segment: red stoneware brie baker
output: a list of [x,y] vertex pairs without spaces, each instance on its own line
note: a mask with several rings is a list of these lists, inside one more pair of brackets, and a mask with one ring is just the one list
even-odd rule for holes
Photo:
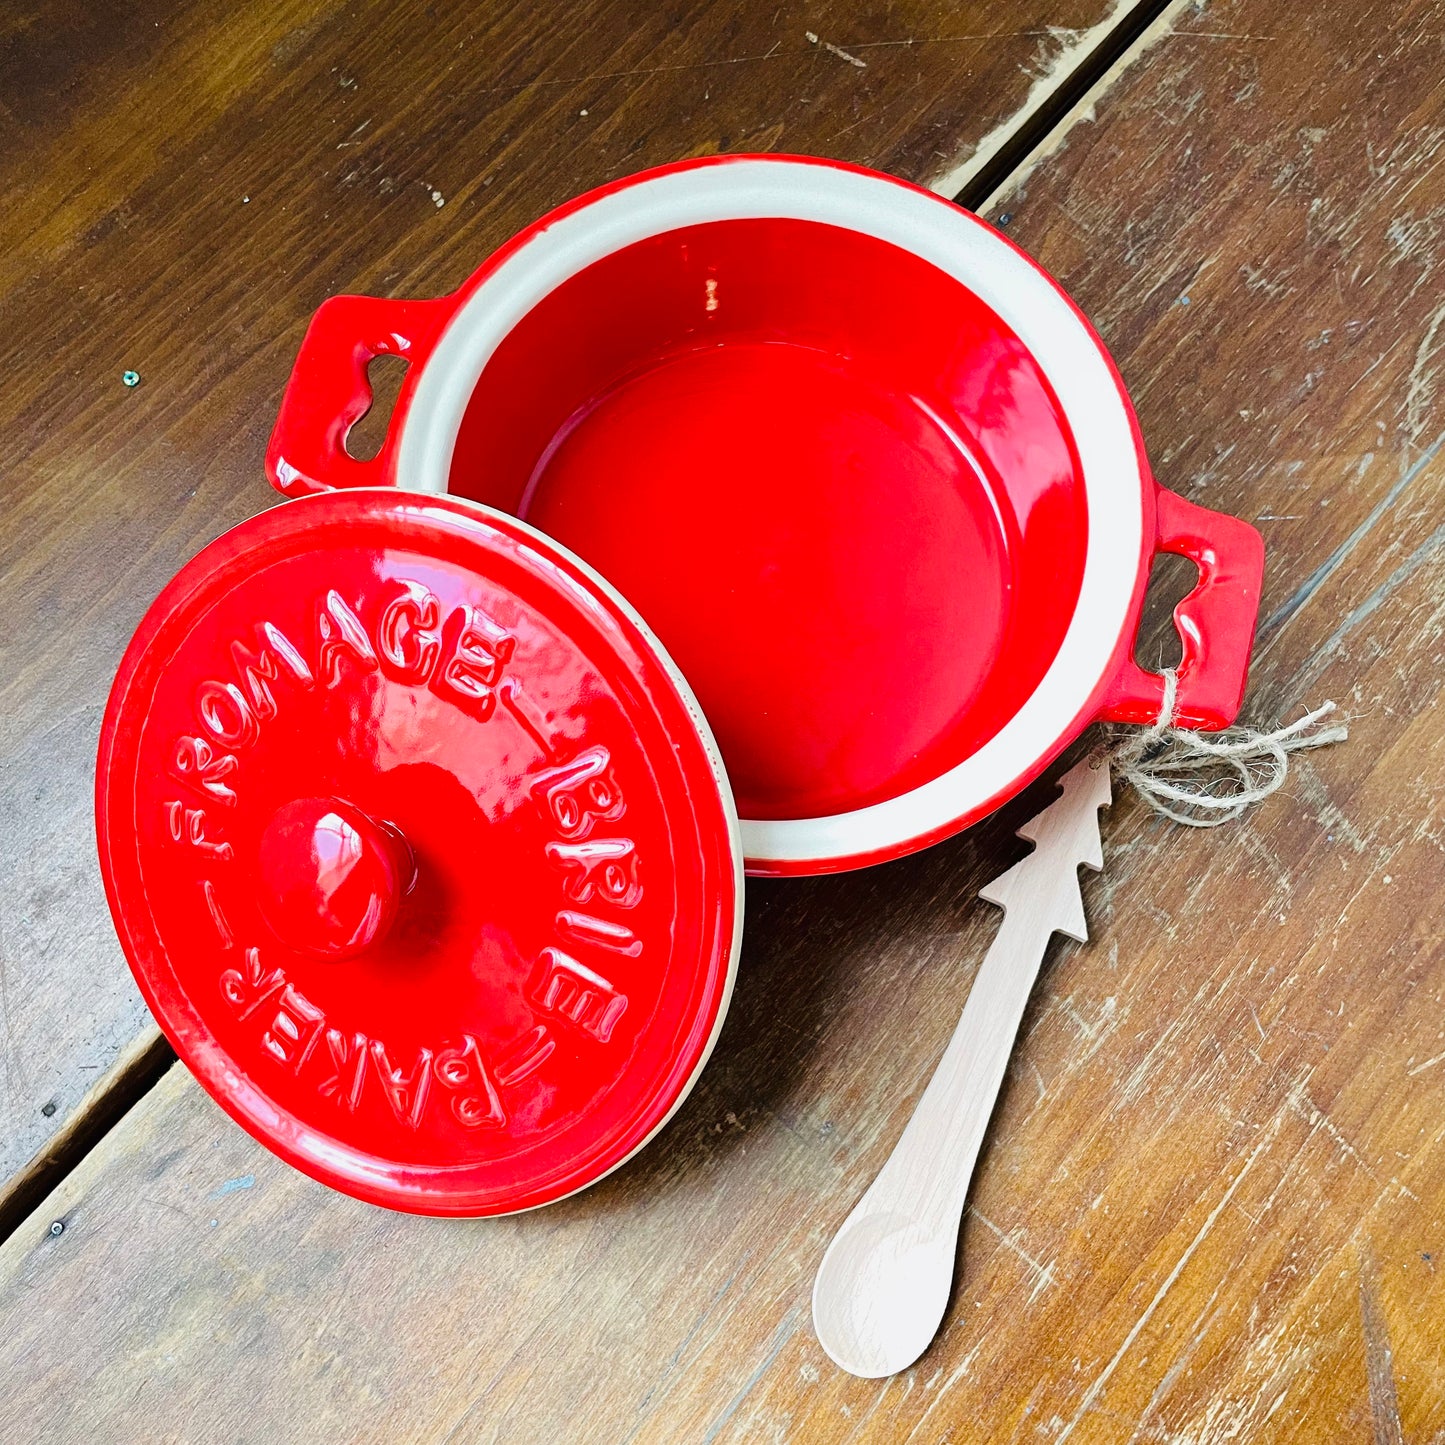
[[[256,1137],[314,1177],[376,1203],[433,1214],[498,1214],[559,1199],[614,1169],[660,1128],[689,1090],[720,1027],[737,964],[743,875],[829,872],[896,857],[967,827],[1027,784],[1093,720],[1154,721],[1163,685],[1131,652],[1152,556],[1170,550],[1196,562],[1200,582],[1175,613],[1183,643],[1176,720],[1213,729],[1233,720],[1243,692],[1263,565],[1260,537],[1245,523],[1187,502],[1152,482],[1129,400],[1101,341],[1053,280],[981,220],[924,190],[859,168],[800,158],[740,157],[688,162],[626,179],[564,206],[513,239],[452,295],[432,302],[336,297],[316,313],[286,391],[266,463],[277,487],[303,499],[242,523],[191,561],[151,608],[123,660],[103,727],[97,788],[101,859],[117,928],[149,1004],[201,1083]],[[385,352],[411,362],[379,456],[354,460],[345,435],[370,404],[366,363]]]

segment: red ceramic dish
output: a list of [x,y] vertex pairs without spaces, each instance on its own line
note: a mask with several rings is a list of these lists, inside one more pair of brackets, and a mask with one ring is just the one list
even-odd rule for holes
[[[1233,719],[1243,690],[1263,553],[1252,528],[1163,492],[1150,480],[1127,397],[1099,340],[1057,286],[1024,255],[968,213],[898,181],[830,163],[758,157],[689,163],[625,180],[564,207],[519,236],[452,297],[425,303],[336,298],[318,312],[287,393],[268,458],[273,480],[290,493],[375,482],[464,496],[524,517],[594,564],[646,616],[691,682],[718,736],[739,803],[751,872],[819,872],[893,857],[968,825],[1025,784],[1092,719],[1156,716],[1161,684],[1131,662],[1132,638],[1154,551],[1180,550],[1201,565],[1201,585],[1182,607],[1181,720],[1216,728]],[[379,350],[408,355],[413,365],[380,456],[360,464],[344,452],[344,431],[368,404],[363,364]]]
[[[1152,482],[1127,394],[1099,339],[1055,282],[978,218],[916,187],[853,167],[798,158],[740,157],[687,162],[623,180],[553,211],[496,254],[454,295],[432,302],[336,297],[312,321],[267,456],[273,482],[289,494],[372,483],[465,497],[520,516],[585,557],[641,611],[690,681],[718,737],[739,804],[749,872],[808,874],[896,857],[967,826],[1025,785],[1092,720],[1157,717],[1162,683],[1133,664],[1131,647],[1153,554],[1179,551],[1200,565],[1201,583],[1176,614],[1185,649],[1177,714],[1183,723],[1215,728],[1232,721],[1242,696],[1262,568],[1262,542],[1247,523],[1191,505]],[[364,363],[384,351],[412,361],[382,453],[365,463],[345,453],[345,432],[369,404]]]

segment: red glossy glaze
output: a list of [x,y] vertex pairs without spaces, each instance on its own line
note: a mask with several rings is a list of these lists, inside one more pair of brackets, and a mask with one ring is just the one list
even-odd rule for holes
[[[982,297],[905,250],[849,229],[775,218],[701,223],[636,242],[571,275],[514,327],[483,373],[462,418],[447,482],[449,490],[525,516],[591,561],[636,605],[672,650],[718,733],[745,819],[831,817],[904,795],[974,755],[1016,711],[1054,659],[1072,616],[1089,529],[1111,523],[1088,514],[1071,427],[1038,363]],[[273,480],[288,492],[393,478],[417,380],[451,317],[508,259],[574,214],[662,174],[758,163],[762,157],[695,160],[615,182],[540,219],[483,265],[455,296],[427,304],[341,297],[324,307],[304,345],[267,458]],[[1219,728],[1233,719],[1243,691],[1263,563],[1259,537],[1242,522],[1201,511],[1144,481],[1143,532],[1112,663],[1073,718],[1062,717],[1031,765],[1000,780],[998,792],[907,838],[821,857],[750,859],[752,871],[805,873],[882,861],[957,831],[1018,790],[1094,718],[1156,718],[1163,684],[1132,660],[1133,637],[1154,553],[1177,550],[1200,564],[1201,583],[1175,614],[1186,646],[1175,715],[1182,724]],[[340,455],[338,420],[365,410],[363,353],[391,316],[414,364],[380,457],[363,467]],[[958,225],[1014,250],[976,218],[949,208]],[[768,165],[852,169],[806,158],[771,157]]]
[[257,908],[279,942],[294,951],[337,960],[353,957],[383,939],[395,918],[401,898],[415,880],[415,862],[402,836],[341,799],[306,797],[283,804],[261,832],[256,854]]
[[739,889],[731,803],[673,674],[623,606],[544,539],[460,501],[364,491],[320,496],[255,517],[204,549],[153,604],[125,657],[104,720],[96,799],[102,865],[115,922],[144,994],[179,1053],[220,1103],[267,1145],[315,1177],[365,1199],[418,1212],[485,1215],[546,1203],[601,1177],[648,1138],[684,1094],[710,1047],[732,981]]
[[418,365],[424,361],[454,310],[455,299],[390,301],[378,298],[342,296],[327,299],[314,314],[286,389],[266,457],[266,469],[275,486],[289,495],[300,496],[332,490],[337,486],[365,487],[391,484],[394,458],[389,447],[367,460],[352,458],[344,447],[350,428],[370,409],[372,398],[366,373],[370,360],[379,355],[395,355]]
[[[1204,509],[1161,487],[1157,492],[1157,550],[1190,558],[1200,570],[1197,586],[1176,606],[1173,616],[1182,644],[1175,720],[1184,725],[1216,730],[1232,723],[1242,705],[1252,647],[1264,564],[1263,540],[1256,529],[1233,516]],[[1139,667],[1132,657],[1132,638],[1126,638],[1116,673],[1101,702],[1098,716],[1104,720],[1152,725],[1158,719],[1163,699],[1163,678]]]
[[992,735],[1032,691],[1057,651],[1078,590],[1088,526],[1069,430],[1037,365],[989,307],[937,268],[884,241],[813,222],[730,221],[667,233],[609,256],[558,288],[508,336],[476,388],[458,437],[449,490],[522,515],[587,558],[644,614],[689,679],[719,739],[743,817],[827,816],[894,796],[936,775]]

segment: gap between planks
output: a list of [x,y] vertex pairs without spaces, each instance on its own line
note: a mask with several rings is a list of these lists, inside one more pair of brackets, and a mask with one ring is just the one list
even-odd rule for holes
[[89,1089],[66,1120],[36,1156],[9,1181],[0,1197],[0,1244],[4,1243],[57,1188],[122,1119],[150,1092],[176,1060],[175,1053],[157,1027],[150,1023],[125,1047],[110,1068]]
[[[1170,30],[1179,14],[1193,8],[1194,0],[1118,0],[1107,16],[1085,30],[1062,32],[1068,39],[1033,85],[1023,104],[931,183],[930,189],[977,213],[988,209],[1056,149],[1076,124],[1092,118],[1095,103],[1130,65]],[[167,1073],[177,1056],[153,1023],[143,1030],[85,1095],[67,1121],[23,1170],[0,1189],[0,1244],[4,1243]]]
[[1138,56],[1171,28],[1178,15],[1194,6],[1192,0],[1118,0],[1112,10],[1097,24],[1082,31],[1063,32],[1070,37],[1034,83],[1022,106],[987,134],[970,151],[931,183],[930,189],[975,212],[982,212],[1006,189],[1014,185],[1081,120],[1092,118],[1094,103]]

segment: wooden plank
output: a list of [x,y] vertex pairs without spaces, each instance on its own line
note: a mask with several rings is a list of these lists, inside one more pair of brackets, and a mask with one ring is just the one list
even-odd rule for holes
[[0,543],[0,919],[0,1218],[8,1191],[32,1186],[56,1130],[75,1129],[115,1080],[106,1071],[151,1028],[113,937],[95,865],[89,793],[99,719],[113,669],[143,608],[185,559],[229,525],[275,501],[260,469],[266,435],[306,320],[326,294],[346,290],[429,295],[455,287],[489,251],[549,206],[606,179],[678,156],[741,149],[810,151],[869,163],[924,181],[946,172],[959,185],[1013,136],[1139,0],[1025,0],[1001,28],[984,0],[730,7],[700,3],[426,7],[291,0],[260,6],[217,0],[179,10],[155,0],[79,6],[42,0],[0,20],[0,360],[0,475],[8,519]]
[[1445,908],[1438,885],[1445,834],[1445,746],[1436,717],[1445,626],[1440,251],[1445,213],[1445,98],[1437,90],[1441,6],[1221,0],[1198,14],[1190,6],[1089,100],[1044,165],[999,203],[999,219],[1064,279],[1100,324],[1133,388],[1161,477],[1192,496],[1256,519],[1272,543],[1266,624],[1252,705],[1260,719],[1333,693],[1353,716],[1350,743],[1299,763],[1288,792],[1224,835],[1170,829],[1125,797],[1106,816],[1106,873],[1085,883],[1094,944],[1060,950],[1045,971],[980,1169],[963,1238],[964,1272],[940,1340],[915,1369],[886,1382],[861,1382],[831,1370],[807,1327],[807,1294],[823,1245],[883,1162],[950,1030],[994,920],[971,894],[1008,856],[1007,833],[1041,798],[918,858],[849,877],[751,887],[747,951],[732,1015],[699,1089],[655,1144],[599,1188],[537,1215],[477,1225],[401,1219],[326,1194],[253,1147],[175,1069],[0,1252],[1,1360],[10,1410],[41,1438],[292,1438],[300,1429],[355,1439],[1009,1441],[1434,1440],[1445,1427],[1445,1035]]

